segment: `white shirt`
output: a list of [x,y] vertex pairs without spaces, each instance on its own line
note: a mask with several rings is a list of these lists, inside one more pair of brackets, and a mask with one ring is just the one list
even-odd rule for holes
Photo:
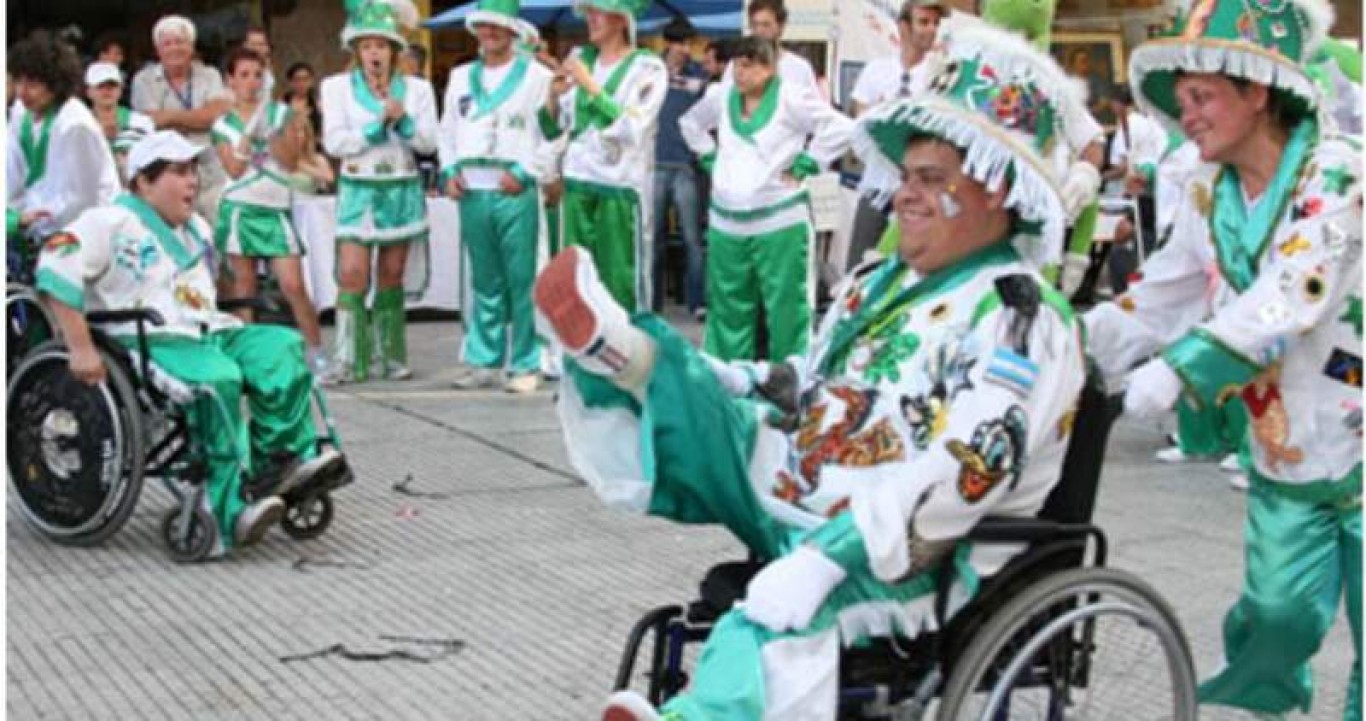
[[[927,71],[927,63],[920,62],[908,69],[902,63],[900,54],[878,58],[868,63],[861,71],[850,94],[851,100],[858,102],[864,111],[885,102],[903,97],[910,97],[912,89],[925,83],[922,77]],[[847,108],[846,112],[852,112],[852,108]]]
[[434,92],[430,83],[424,79],[396,74],[391,82],[391,98],[401,96],[406,115],[399,123],[384,124],[382,102],[374,98],[356,71],[338,73],[325,79],[321,87],[321,108],[323,119],[323,146],[327,154],[341,160],[341,176],[348,179],[377,180],[418,178],[418,171],[415,154],[430,154],[437,150],[438,125]]
[[[84,210],[111,202],[120,189],[119,174],[110,148],[98,123],[87,105],[72,97],[46,122],[51,123],[44,174],[25,190],[19,204],[21,211],[47,210],[52,216],[52,222],[58,227],[70,223]],[[9,130],[16,146],[23,147],[20,141],[24,119],[29,113],[19,104],[11,115]],[[37,144],[42,133],[42,124],[34,123],[32,141]]]
[[[580,180],[636,190],[644,200],[648,198],[653,184],[654,155],[659,113],[668,91],[668,71],[661,58],[651,52],[635,57],[611,99],[621,110],[621,115],[605,129],[589,123],[577,137],[573,137],[575,101],[582,89],[566,93],[561,97],[558,124],[569,138],[563,161],[563,176],[570,180]],[[628,55],[609,66],[597,62],[593,69],[593,78],[604,90],[609,79],[620,63],[626,61]]]

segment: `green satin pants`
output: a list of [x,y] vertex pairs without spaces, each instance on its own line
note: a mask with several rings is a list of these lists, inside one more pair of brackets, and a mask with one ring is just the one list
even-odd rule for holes
[[459,203],[463,244],[470,270],[475,306],[468,315],[462,356],[468,365],[484,368],[501,369],[506,365],[513,374],[534,373],[540,368],[539,343],[535,334],[532,289],[536,273],[537,247],[539,236],[539,202],[536,190],[532,188],[514,196],[495,191],[467,191]]

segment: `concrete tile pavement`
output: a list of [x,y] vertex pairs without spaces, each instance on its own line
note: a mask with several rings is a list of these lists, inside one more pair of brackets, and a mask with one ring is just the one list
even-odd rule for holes
[[[454,392],[457,327],[451,321],[413,324],[410,336],[417,380],[343,388],[329,397],[360,482],[338,494],[335,526],[320,539],[300,544],[275,531],[264,544],[226,562],[180,567],[167,559],[157,533],[160,514],[172,504],[166,491],[149,485],[126,529],[101,548],[71,549],[49,544],[25,527],[12,502],[7,515],[8,715],[21,719],[128,718],[416,719],[593,718],[612,680],[621,644],[632,622],[649,607],[688,599],[709,564],[744,554],[723,531],[631,517],[606,510],[580,483],[566,460],[548,389],[525,399],[494,391]],[[1202,675],[1218,663],[1220,619],[1240,588],[1243,501],[1213,465],[1159,466],[1149,460],[1162,435],[1158,428],[1123,423],[1113,437],[1097,517],[1112,539],[1113,563],[1153,582],[1180,614]],[[1314,665],[1319,683],[1313,719],[1339,718],[1352,653],[1342,612]],[[459,639],[464,649],[429,663],[399,660],[353,661],[334,656],[282,662],[341,643],[352,651],[430,655],[444,639]],[[392,487],[412,477],[405,488],[425,496],[403,495]],[[432,643],[382,640],[380,636],[420,638]],[[1204,718],[1246,718],[1212,710]]]

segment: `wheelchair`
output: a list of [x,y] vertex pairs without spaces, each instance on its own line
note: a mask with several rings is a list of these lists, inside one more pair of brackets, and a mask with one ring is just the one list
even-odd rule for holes
[[[1107,537],[1091,521],[1106,441],[1119,410],[1119,399],[1107,397],[1094,371],[1082,393],[1061,477],[1037,518],[986,518],[965,539],[972,544],[1010,544],[1025,547],[964,602],[950,562],[941,563],[935,573],[934,625],[914,638],[878,638],[842,650],[837,718],[962,721],[1021,719],[1158,718],[1185,721],[1197,718],[1194,667],[1184,632],[1170,607],[1151,586],[1129,573],[1106,567]],[[653,641],[648,668],[643,674],[649,700],[657,707],[688,684],[688,646],[705,640],[718,619],[743,597],[748,582],[764,565],[754,558],[713,566],[700,585],[700,598],[685,605],[666,605],[647,612],[630,631],[613,687],[623,691],[638,681],[634,669],[647,636]],[[1111,664],[1105,650],[1140,652],[1155,657],[1146,667],[1124,661]]]
[[32,234],[7,237],[7,256],[6,261],[7,281],[6,304],[7,336],[6,352],[7,358],[7,376],[12,376],[17,362],[42,343],[56,337],[56,323],[47,308],[40,301],[34,287],[34,269],[36,265],[38,241]]
[[[207,468],[200,445],[191,437],[183,407],[204,392],[170,377],[150,362],[145,327],[164,323],[159,313],[150,309],[87,312],[93,340],[107,371],[107,380],[92,388],[73,377],[68,370],[69,351],[59,339],[43,343],[24,356],[10,375],[7,400],[8,472],[25,521],[42,535],[58,543],[77,546],[95,546],[116,534],[131,516],[146,478],[159,478],[178,503],[161,519],[161,534],[173,559],[184,562],[203,560],[217,545],[216,523],[205,502]],[[331,492],[353,481],[350,469],[344,473],[284,494],[286,512],[280,525],[291,538],[305,540],[322,536],[335,516]],[[313,396],[316,412],[323,422],[318,445],[341,448],[324,396],[315,385]],[[136,324],[136,350],[131,350],[101,331],[99,326],[114,323]],[[225,311],[246,303],[229,301],[219,305]]]

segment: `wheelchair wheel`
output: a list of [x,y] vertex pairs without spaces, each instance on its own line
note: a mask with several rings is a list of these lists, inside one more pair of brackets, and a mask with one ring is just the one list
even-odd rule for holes
[[1011,719],[1156,719],[1195,720],[1196,712],[1194,669],[1186,639],[1176,617],[1162,598],[1147,584],[1126,572],[1103,568],[1082,568],[1044,577],[1005,604],[974,634],[973,639],[954,665],[941,699],[937,718],[952,721]]
[[321,536],[329,527],[334,515],[334,505],[328,493],[305,497],[289,504],[281,521],[281,528],[294,540],[310,540]]
[[7,399],[8,472],[25,520],[42,534],[58,542],[73,545],[97,545],[117,532],[131,515],[141,492],[145,461],[141,409],[127,373],[110,355],[100,351],[108,376],[100,386],[88,386],[71,376],[68,367],[69,352],[60,342],[52,341],[34,349],[11,375]]
[[6,304],[7,328],[7,372],[12,376],[15,367],[28,353],[41,344],[56,337],[57,325],[47,309],[39,300],[37,292],[31,287],[17,283],[9,283],[7,287]]
[[176,508],[166,513],[162,520],[161,529],[163,539],[173,559],[178,562],[186,563],[204,560],[213,549],[217,540],[216,522],[210,513],[202,508],[197,508],[185,518],[182,518],[182,509]]

